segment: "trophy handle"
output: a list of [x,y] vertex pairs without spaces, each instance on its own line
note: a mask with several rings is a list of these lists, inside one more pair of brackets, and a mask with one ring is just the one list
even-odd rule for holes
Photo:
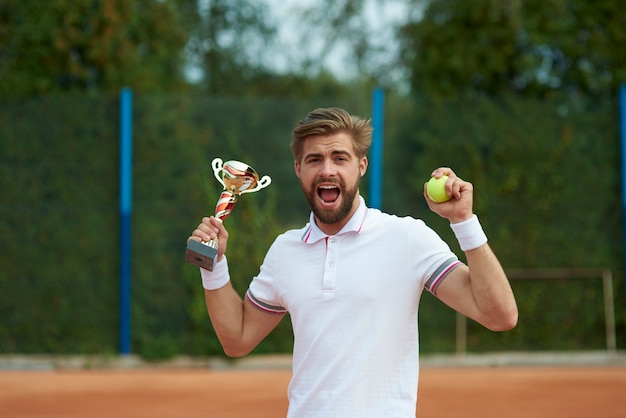
[[220,158],[214,158],[212,161],[212,167],[214,174],[214,175],[221,185],[225,188],[226,188],[225,184],[222,178],[221,174],[223,171],[223,160]]
[[256,187],[252,189],[248,189],[240,192],[240,194],[255,192],[264,188],[270,185],[271,181],[271,179],[269,176],[265,175],[257,182],[257,186]]

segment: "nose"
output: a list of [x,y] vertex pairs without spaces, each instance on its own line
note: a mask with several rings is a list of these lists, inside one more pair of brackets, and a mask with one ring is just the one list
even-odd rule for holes
[[336,174],[336,169],[334,165],[333,160],[329,158],[323,160],[319,173],[320,177],[334,177]]

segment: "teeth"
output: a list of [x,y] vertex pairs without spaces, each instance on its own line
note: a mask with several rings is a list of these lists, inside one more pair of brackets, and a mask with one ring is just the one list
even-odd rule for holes
[[337,187],[335,186],[327,185],[324,185],[320,186],[320,188],[325,189],[333,189]]

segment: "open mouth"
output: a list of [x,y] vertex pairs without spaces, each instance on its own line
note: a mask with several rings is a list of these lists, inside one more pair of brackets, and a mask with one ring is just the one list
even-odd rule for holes
[[317,189],[318,196],[324,203],[329,204],[334,203],[338,198],[340,194],[340,190],[338,186],[326,184],[327,185],[319,185]]

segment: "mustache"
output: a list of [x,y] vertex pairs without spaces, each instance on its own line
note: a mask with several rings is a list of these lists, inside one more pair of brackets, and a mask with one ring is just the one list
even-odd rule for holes
[[332,184],[337,185],[340,189],[344,187],[345,186],[344,182],[340,179],[336,178],[318,178],[313,182],[313,186],[316,187],[321,184]]

